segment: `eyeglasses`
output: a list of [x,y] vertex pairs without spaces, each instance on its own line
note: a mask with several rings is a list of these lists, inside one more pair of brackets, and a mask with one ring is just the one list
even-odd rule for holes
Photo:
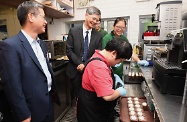
[[126,27],[114,26],[118,29],[124,30],[125,28]]

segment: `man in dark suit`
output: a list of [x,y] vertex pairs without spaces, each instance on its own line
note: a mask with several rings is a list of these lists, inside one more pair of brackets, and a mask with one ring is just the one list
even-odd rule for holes
[[11,108],[14,116],[15,122],[54,122],[54,117],[53,100],[59,103],[59,98],[57,94],[56,89],[54,82],[53,73],[52,69],[46,56],[47,54],[47,48],[45,44],[42,40],[38,43],[39,37],[38,39],[38,34],[45,32],[45,27],[47,23],[45,19],[45,16],[42,5],[32,1],[25,1],[18,6],[17,11],[17,15],[20,23],[22,27],[21,31],[16,35],[0,43],[0,73],[2,80],[3,87],[6,97],[7,98]]
[[[99,9],[95,7],[90,7],[86,10],[85,19],[85,20],[82,26],[78,27],[71,28],[68,35],[66,52],[69,59],[69,61],[66,72],[67,75],[70,80],[73,94],[72,96],[72,100],[74,97],[78,97],[79,93],[82,83],[82,72],[84,68],[85,64],[85,63],[94,53],[96,49],[101,49],[102,37],[99,32],[94,29],[101,16],[101,13]],[[87,44],[85,43],[88,42]]]

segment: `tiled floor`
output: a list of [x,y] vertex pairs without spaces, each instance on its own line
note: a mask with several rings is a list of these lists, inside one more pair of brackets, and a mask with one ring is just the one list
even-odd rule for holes
[[74,115],[76,115],[75,111],[76,113],[76,107],[74,104],[62,119],[60,122],[76,122],[76,116]]

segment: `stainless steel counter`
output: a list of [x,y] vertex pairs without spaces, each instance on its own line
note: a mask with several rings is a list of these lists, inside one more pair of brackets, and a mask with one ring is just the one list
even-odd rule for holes
[[159,117],[160,121],[161,122],[184,122],[184,118],[186,115],[184,114],[186,110],[186,109],[182,104],[182,96],[178,96],[165,94],[160,93],[159,88],[155,82],[153,81],[152,74],[152,67],[144,67],[140,66],[140,68],[145,78],[147,84],[152,96],[154,101],[155,109]]
[[124,96],[129,97],[142,97],[140,98],[144,97],[144,95],[141,89],[141,88],[140,84],[125,84],[125,88],[127,92],[128,93]]

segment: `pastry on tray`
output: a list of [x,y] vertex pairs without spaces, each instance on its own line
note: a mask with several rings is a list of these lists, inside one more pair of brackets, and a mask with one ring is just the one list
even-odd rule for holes
[[136,112],[134,111],[129,111],[129,115],[131,116],[135,116],[136,114]]
[[137,116],[130,116],[130,121],[133,122],[138,122],[138,120]]
[[134,107],[134,104],[130,103],[129,102],[128,107]]
[[140,98],[137,97],[133,98],[133,100],[138,101],[139,99]]
[[148,107],[146,102],[143,102],[142,105],[144,111],[148,110],[148,108],[146,107]]
[[140,112],[142,112],[142,109],[140,108],[136,108],[135,111]]
[[129,107],[129,111],[135,111],[134,107]]
[[143,116],[139,116],[138,118],[139,122],[147,122],[147,119]]

